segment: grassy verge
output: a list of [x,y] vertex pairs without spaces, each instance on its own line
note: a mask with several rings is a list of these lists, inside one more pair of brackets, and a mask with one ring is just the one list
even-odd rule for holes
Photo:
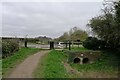
[[35,72],[34,76],[38,78],[64,78],[68,77],[66,70],[64,67],[63,63],[61,63],[67,59],[67,55],[66,55],[61,51],[52,50],[51,52],[44,56],[44,57],[41,61],[38,67]]
[[0,60],[0,80],[2,77],[2,60]]
[[41,49],[33,48],[21,48],[20,50],[13,55],[4,59],[2,59],[2,73],[3,77],[7,75],[11,69],[15,67],[16,65],[22,61],[27,57],[30,55],[35,53],[39,51]]

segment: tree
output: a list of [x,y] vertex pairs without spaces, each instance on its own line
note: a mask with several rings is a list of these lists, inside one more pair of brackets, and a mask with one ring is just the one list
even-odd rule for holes
[[59,41],[64,41],[69,40],[69,35],[66,31],[63,35],[58,38]]
[[74,41],[79,40],[84,41],[88,36],[88,34],[84,31],[80,29],[77,27],[72,27],[74,28],[70,29],[69,34],[70,35],[70,39]]
[[116,32],[118,32],[114,35],[116,35],[116,42],[118,43],[115,43],[119,45],[120,48],[120,30],[119,32],[120,28],[120,1],[116,3],[115,4],[115,11],[116,17],[115,15],[116,27]]
[[61,41],[72,40],[72,41],[81,40],[81,41],[85,40],[88,36],[88,34],[84,31],[78,28],[78,27],[74,27],[72,28],[67,32],[66,32],[56,40],[59,41],[57,40]]
[[92,28],[92,31],[96,33],[100,39],[105,41],[108,47],[113,48],[115,48],[119,46],[120,44],[120,37],[119,33],[120,35],[119,29],[120,31],[120,1],[114,4],[114,10],[113,7],[111,11],[111,8],[108,8],[112,6],[106,7],[105,7],[104,11],[103,9],[104,13],[104,14],[93,18],[91,19],[88,25]]
[[100,42],[97,38],[93,37],[89,37],[83,42],[83,46],[88,49],[96,50],[100,48]]

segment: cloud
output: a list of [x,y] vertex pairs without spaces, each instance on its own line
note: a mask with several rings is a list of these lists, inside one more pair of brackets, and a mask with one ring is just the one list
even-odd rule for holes
[[100,2],[88,2],[90,3],[82,2],[37,2],[4,2],[2,5],[3,9],[2,11],[2,15],[3,21],[2,19],[3,29],[3,36],[11,36],[15,35],[19,37],[20,36],[24,37],[27,33],[29,37],[35,37],[40,35],[44,35],[52,37],[57,37],[63,34],[63,32],[65,32],[69,30],[71,28],[75,26],[77,26],[84,30],[86,29],[86,25],[91,18],[95,16],[100,14],[101,13],[100,9],[102,8],[102,3]]
[[[4,2],[101,2],[105,0],[103,0],[1,0]],[[107,0],[110,1],[115,1],[113,0]]]

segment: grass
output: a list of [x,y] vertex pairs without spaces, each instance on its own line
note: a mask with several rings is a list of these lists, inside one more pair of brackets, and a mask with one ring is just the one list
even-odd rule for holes
[[2,77],[2,60],[0,60],[0,80]]
[[[83,47],[83,46],[81,47],[71,47],[71,50],[70,51],[92,51],[86,48]],[[68,49],[62,49],[65,51],[69,51]]]
[[[114,52],[102,51],[102,55],[99,61],[98,59],[95,63],[89,64],[83,64],[83,65],[71,63],[71,65],[70,63],[71,67],[79,71],[80,72],[87,73],[88,72],[92,72],[103,73],[104,75],[104,73],[109,75],[109,76],[113,77],[118,75],[118,64],[119,60],[117,56],[113,54],[115,53]],[[84,50],[86,49],[81,49]]]
[[72,47],[71,50],[65,49],[62,50],[66,53],[70,53],[81,52],[89,52],[87,53],[91,52],[98,53],[101,51],[97,50],[90,50],[86,48],[85,49],[82,45],[81,47]]
[[61,62],[66,61],[67,57],[68,56],[61,51],[52,50],[51,52],[44,56],[44,57],[39,64],[38,68],[36,69],[35,74],[34,73],[35,78],[66,78],[70,75],[67,74],[65,67],[64,69],[64,64]]
[[75,47],[71,48],[71,51],[90,51],[86,48],[82,47]]
[[15,52],[15,54],[11,56],[4,59],[2,59],[2,73],[3,77],[7,75],[10,71],[11,69],[15,68],[16,65],[22,61],[27,57],[30,55],[35,53],[39,51],[41,49],[33,48],[22,48],[17,52]]
[[[83,77],[88,78],[92,78],[99,77],[103,78],[110,77],[108,78],[116,77],[114,78],[118,77],[118,62],[119,60],[117,56],[112,53],[114,52],[102,51],[102,53],[103,53],[101,58],[94,63],[89,64],[85,64],[81,65],[79,64],[69,63],[71,67],[75,70],[79,71],[80,73],[81,74],[75,73],[77,74],[71,73],[70,73],[67,71],[66,70],[63,63],[61,62],[66,62],[68,58],[68,54],[64,54],[64,50],[63,52],[61,51],[52,50],[49,54],[46,55],[42,58],[40,63],[39,63],[38,67],[34,73],[35,78],[72,78],[70,77],[77,78],[81,78]],[[73,50],[71,51],[91,51],[82,47],[78,48],[76,47],[71,49]]]

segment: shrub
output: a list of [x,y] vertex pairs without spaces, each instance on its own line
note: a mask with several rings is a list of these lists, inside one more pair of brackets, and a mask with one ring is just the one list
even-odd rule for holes
[[88,49],[96,50],[100,48],[101,41],[94,37],[89,37],[83,42],[83,46]]
[[3,40],[2,43],[2,57],[6,57],[12,54],[14,54],[12,53],[19,50],[19,42],[15,40]]

